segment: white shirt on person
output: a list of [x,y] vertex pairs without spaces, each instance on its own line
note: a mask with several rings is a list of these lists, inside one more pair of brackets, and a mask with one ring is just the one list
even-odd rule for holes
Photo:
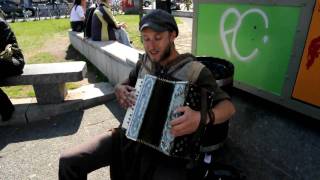
[[81,5],[77,5],[73,6],[73,7],[71,11],[70,17],[70,21],[72,22],[77,21],[84,21],[84,17],[85,18],[83,9]]

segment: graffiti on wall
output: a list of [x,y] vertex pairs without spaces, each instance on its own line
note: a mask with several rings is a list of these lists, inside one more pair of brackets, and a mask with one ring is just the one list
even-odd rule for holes
[[319,57],[320,53],[320,36],[315,38],[311,41],[311,42],[308,48],[308,59],[306,65],[307,69],[309,69],[315,62],[318,57]]
[[317,0],[316,6],[315,6],[309,30],[308,35],[305,46],[298,73],[294,87],[293,94],[292,92],[292,97],[301,101],[320,107],[320,66],[320,0]]
[[281,95],[286,77],[286,75],[292,52],[292,49],[300,16],[301,7],[288,6],[258,5],[234,3],[200,3],[197,15],[195,54],[201,56],[210,56],[222,58],[232,62],[235,67],[235,72],[234,79],[243,84],[278,95]]
[[[248,15],[253,14],[260,16],[265,25],[265,29],[269,29],[269,20],[267,14],[263,11],[261,9],[255,8],[250,9],[246,11],[242,14],[235,8],[229,8],[222,14],[220,22],[220,36],[225,52],[228,57],[231,57],[232,54],[235,55],[238,60],[242,61],[246,61],[251,60],[255,58],[259,51],[257,47],[252,50],[250,54],[246,55],[244,55],[240,54],[236,45],[237,38],[238,32],[241,27],[242,23]],[[233,15],[236,17],[236,21],[234,25],[229,29],[225,29],[226,20],[229,16]],[[267,43],[269,38],[268,35],[264,35],[261,40],[265,44]],[[228,44],[227,37],[229,35],[233,36],[232,37],[231,45]]]

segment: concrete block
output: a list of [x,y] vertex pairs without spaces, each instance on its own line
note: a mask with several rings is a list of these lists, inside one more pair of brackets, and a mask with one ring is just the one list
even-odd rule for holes
[[40,104],[51,104],[60,103],[64,101],[64,98],[67,93],[66,86],[65,88],[65,83],[57,83],[53,84],[34,84],[33,86],[36,96],[37,102]]
[[43,105],[37,104],[30,104],[27,113],[26,111],[26,116],[28,123],[33,123],[45,119],[49,119],[54,116],[65,113],[69,112],[82,110],[103,104],[115,98],[114,92],[114,88],[109,83],[100,83],[87,85],[73,90],[70,90],[63,103],[53,104],[47,104]]
[[103,83],[90,84],[90,85],[83,86],[74,90],[69,91],[68,96],[65,98],[68,100],[78,99],[82,99],[83,100],[81,109],[85,109],[90,108],[97,105],[104,104],[110,100],[114,99],[115,97],[114,90],[113,86],[109,83],[107,83],[103,82]]
[[81,99],[76,100],[64,101],[63,103],[55,104],[47,104],[43,105],[37,104],[30,104],[27,112],[26,113],[26,118],[28,123],[33,123],[38,121],[47,119],[47,120],[54,116],[56,116],[60,114],[66,113],[68,112],[81,110],[82,104]]
[[9,121],[5,122],[0,121],[0,126],[17,125],[24,125],[44,120],[48,120],[55,116],[69,112],[82,110],[90,108],[99,105],[104,104],[111,100],[115,98],[113,86],[109,83],[101,82],[103,83],[92,84],[88,85],[69,91],[66,97],[64,102],[55,104],[37,104],[35,98],[13,99],[11,100],[15,106],[15,110],[12,117]]
[[35,84],[44,84],[61,83],[79,81],[83,79],[87,71],[86,63],[82,61],[78,61],[74,62],[53,63],[33,64],[26,64],[23,71],[23,74],[17,76],[13,76],[0,80],[0,86],[26,85]]

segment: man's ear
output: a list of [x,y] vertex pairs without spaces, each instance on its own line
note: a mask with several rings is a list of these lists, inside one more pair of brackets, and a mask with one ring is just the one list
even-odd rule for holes
[[174,41],[177,36],[177,35],[176,31],[172,31],[171,33],[170,31],[170,40],[173,41]]

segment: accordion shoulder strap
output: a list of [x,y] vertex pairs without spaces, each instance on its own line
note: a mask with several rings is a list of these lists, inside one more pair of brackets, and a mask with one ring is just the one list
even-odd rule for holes
[[[188,54],[183,54],[179,56],[176,62],[178,62],[169,68],[168,72],[168,75],[176,79],[182,80],[184,81],[188,81],[194,84],[197,80],[199,76],[200,73],[205,66],[201,63],[197,61],[195,61],[195,57],[193,55],[186,53]],[[145,74],[152,74],[152,62],[148,60],[147,54],[142,57],[141,67],[139,69],[139,78],[143,78]]]
[[197,80],[201,71],[205,66],[202,64],[198,62],[194,61],[192,61],[191,64],[191,71],[189,71],[188,76],[189,81],[191,81],[191,83],[195,83]]
[[197,81],[198,78],[200,73],[205,66],[202,64],[196,61],[193,61],[189,59],[181,62],[172,68],[169,72],[171,75],[171,76],[181,80],[186,80],[193,84]]

